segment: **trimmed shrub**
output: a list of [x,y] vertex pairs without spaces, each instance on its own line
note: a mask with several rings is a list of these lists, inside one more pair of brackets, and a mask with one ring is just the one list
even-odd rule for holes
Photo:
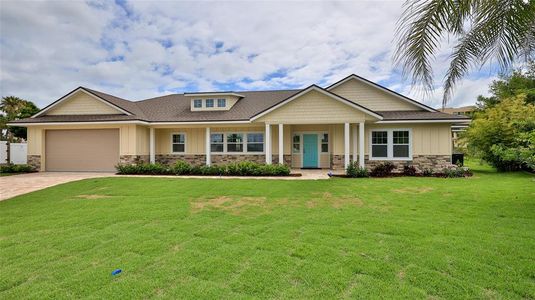
[[117,174],[144,175],[172,175],[173,173],[172,169],[164,165],[156,163],[157,164],[147,164],[120,164],[116,166]]
[[368,171],[365,167],[363,168],[357,165],[357,162],[354,162],[347,167],[346,171],[346,175],[349,177],[354,178],[358,178],[369,177],[369,175]]
[[370,176],[375,177],[387,177],[392,175],[392,172],[395,168],[394,164],[390,162],[385,162],[376,166],[371,170],[370,175]]
[[188,163],[184,161],[180,160],[178,160],[173,166],[173,173],[177,175],[185,175],[190,174],[191,170],[192,170],[192,166]]
[[465,177],[469,177],[473,175],[472,171],[469,168],[465,167],[454,167],[452,168],[444,168],[443,170],[442,177],[449,178]]
[[405,165],[403,169],[403,174],[406,176],[416,176],[417,172],[417,170],[414,166],[410,165]]
[[32,166],[25,164],[19,165],[11,164],[7,164],[9,165],[4,165],[0,166],[0,173],[27,173],[36,172],[36,171]]
[[201,175],[220,176],[224,175],[239,176],[288,176],[290,173],[290,167],[283,165],[265,165],[247,161],[232,163],[227,165],[193,166],[184,161],[178,161],[171,167],[159,164],[120,164],[116,166],[117,172],[119,174],[126,174],[139,175],[143,174],[148,175]]

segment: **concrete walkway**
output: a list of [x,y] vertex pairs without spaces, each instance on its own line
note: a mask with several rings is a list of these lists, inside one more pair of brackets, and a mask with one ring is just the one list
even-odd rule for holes
[[164,176],[142,175],[116,175],[112,173],[71,172],[44,172],[5,176],[0,177],[0,201],[24,194],[60,184],[84,179],[104,177],[155,177],[183,179],[186,178],[200,178],[205,179],[209,178],[216,179],[250,179],[305,180],[313,180],[328,179],[329,170],[309,170],[293,169],[292,174],[300,174],[303,176],[275,177],[256,177],[212,176]]
[[113,173],[66,172],[40,172],[40,173],[18,174],[20,175],[4,176],[0,177],[0,201],[20,195],[64,183],[91,178],[115,176]]

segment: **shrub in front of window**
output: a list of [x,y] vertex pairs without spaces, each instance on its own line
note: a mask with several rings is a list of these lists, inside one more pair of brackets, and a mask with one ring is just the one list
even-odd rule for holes
[[392,172],[395,168],[394,164],[390,162],[386,162],[379,164],[373,168],[372,169],[370,173],[371,178],[372,177],[387,177],[392,175]]
[[192,168],[190,164],[184,161],[180,160],[178,160],[173,166],[173,173],[177,175],[185,175],[190,174]]
[[403,169],[403,175],[408,176],[416,176],[417,174],[417,170],[414,166],[410,165],[405,165]]
[[369,173],[367,169],[364,167],[362,167],[358,166],[357,162],[354,162],[347,167],[346,172],[346,176],[353,178],[360,178],[369,177]]
[[220,176],[224,175],[237,176],[286,176],[290,175],[290,168],[285,165],[265,165],[247,161],[225,165],[199,166],[193,166],[184,161],[178,161],[171,167],[159,164],[120,164],[116,166],[117,174],[143,175],[203,175]]

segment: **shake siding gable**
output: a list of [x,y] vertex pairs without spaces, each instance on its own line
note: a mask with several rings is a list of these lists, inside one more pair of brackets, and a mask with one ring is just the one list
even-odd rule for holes
[[352,101],[370,109],[374,111],[387,111],[410,110],[412,111],[417,110],[422,110],[422,108],[408,102],[402,100],[388,93],[370,85],[355,79],[351,79],[329,90],[330,91]]
[[45,114],[50,115],[88,115],[111,114],[125,114],[120,111],[106,104],[92,96],[82,91],[79,91],[55,107],[52,108]]
[[340,102],[320,92],[313,90],[259,118],[257,122],[292,124],[324,124],[346,122],[357,122],[367,120],[377,120],[367,114]]

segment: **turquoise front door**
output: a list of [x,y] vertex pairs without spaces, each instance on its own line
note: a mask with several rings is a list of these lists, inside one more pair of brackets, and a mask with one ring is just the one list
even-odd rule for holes
[[318,168],[318,138],[317,134],[303,134],[303,168]]

